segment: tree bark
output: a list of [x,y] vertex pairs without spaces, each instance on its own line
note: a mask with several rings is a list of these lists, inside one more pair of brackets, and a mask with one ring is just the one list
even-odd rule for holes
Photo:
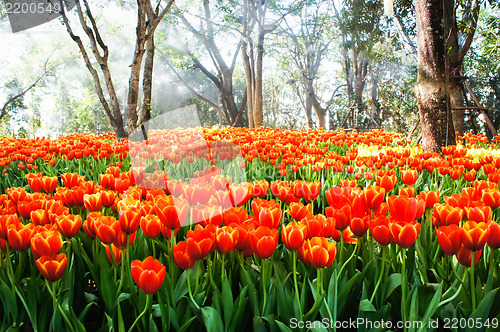
[[416,88],[416,94],[422,130],[422,148],[426,151],[441,153],[441,147],[451,144],[455,144],[454,126],[448,106],[449,98],[447,91],[448,77],[445,41],[443,25],[443,0],[416,0],[417,30],[418,58],[418,76]]

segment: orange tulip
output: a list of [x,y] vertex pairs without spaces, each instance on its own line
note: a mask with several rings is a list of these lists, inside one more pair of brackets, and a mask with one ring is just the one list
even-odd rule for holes
[[293,251],[299,249],[305,241],[307,232],[307,228],[305,224],[296,222],[292,222],[282,227],[281,235],[283,243],[288,250]]
[[42,188],[46,193],[50,193],[54,192],[56,188],[58,183],[58,179],[55,175],[55,177],[47,177],[43,176],[41,182]]
[[299,257],[304,264],[311,264],[317,268],[326,268],[330,266],[334,261],[336,254],[336,247],[334,243],[328,242],[327,238],[321,237],[316,237],[305,241],[301,248],[299,250]]
[[38,269],[44,278],[49,281],[54,282],[60,279],[64,273],[67,263],[66,253],[61,253],[54,256],[43,256],[36,260],[36,265]]
[[279,235],[278,230],[269,228],[265,226],[261,226],[256,229],[249,232],[249,238],[253,253],[258,257],[262,259],[266,259],[272,256],[277,246]]
[[396,221],[410,222],[415,220],[417,215],[417,202],[415,198],[410,198],[406,196],[401,196],[391,195],[388,200],[388,206],[391,217]]
[[173,255],[174,261],[179,268],[186,270],[193,266],[196,261],[195,260],[188,252],[187,249],[187,241],[181,241],[174,245],[173,251]]
[[463,210],[459,207],[453,207],[447,204],[435,204],[433,207],[433,224],[436,226],[444,226],[453,224],[458,225],[462,219],[463,215]]
[[145,215],[147,216],[142,216],[140,220],[140,226],[143,232],[147,237],[151,238],[155,238],[160,234],[161,228],[161,224],[162,226],[160,219],[155,215]]
[[95,194],[84,194],[83,199],[84,205],[87,210],[91,212],[95,212],[100,210],[102,206],[102,204],[101,193],[97,193]]
[[405,222],[390,222],[389,226],[391,233],[397,245],[403,248],[408,248],[412,246],[415,242],[419,235],[420,229],[420,224],[416,222]]
[[16,224],[10,224],[7,233],[8,243],[14,250],[18,251],[22,251],[27,250],[30,246],[30,240],[33,235],[34,231],[34,224],[30,224],[24,225],[21,222]]
[[370,232],[375,240],[381,245],[387,245],[393,242],[394,240],[392,233],[389,227],[389,220],[386,216],[382,215],[375,218],[369,222],[369,226]]
[[159,290],[163,283],[165,277],[166,271],[165,266],[151,256],[149,256],[143,261],[135,260],[131,262],[131,273],[134,280],[139,287],[144,293],[148,294],[152,294]]
[[82,225],[82,219],[80,215],[67,214],[63,214],[56,218],[56,223],[58,227],[60,233],[67,238],[71,238],[75,236],[78,232]]
[[299,221],[306,217],[309,212],[310,212],[310,204],[306,206],[299,202],[292,202],[291,204],[290,202],[290,207],[287,211],[294,220]]
[[390,175],[385,175],[381,177],[377,177],[377,185],[385,189],[385,190],[388,194],[395,186],[397,182],[397,179],[395,175],[388,176]]
[[[187,253],[195,260],[200,260],[205,258],[211,251],[215,241],[215,237],[213,233],[209,230],[201,227],[196,227],[194,231],[189,230],[187,233]],[[236,230],[236,237],[237,239],[239,234]],[[235,233],[231,233],[231,236]],[[216,233],[219,235],[219,232]]]
[[164,226],[171,230],[175,230],[180,228],[184,223],[187,217],[189,210],[189,206],[186,200],[179,198],[174,198],[174,196],[168,196],[166,197],[161,197],[155,200],[155,208],[157,214]]
[[411,186],[415,184],[417,180],[418,176],[418,171],[416,170],[402,170],[401,173],[401,178],[404,184],[405,183],[407,186]]
[[63,243],[61,236],[58,231],[43,231],[33,235],[30,240],[31,248],[34,258],[37,259],[42,256],[54,256],[61,250]]
[[463,244],[468,250],[475,251],[481,250],[485,245],[487,243],[490,231],[489,230],[487,223],[483,222],[478,223],[474,221],[470,220],[463,224],[462,231],[462,240]]
[[460,249],[462,245],[462,239],[461,241],[462,233],[462,229],[453,223],[452,225],[447,226],[443,226],[437,229],[436,228],[436,232],[437,238],[441,248],[446,255],[453,255],[457,253]]

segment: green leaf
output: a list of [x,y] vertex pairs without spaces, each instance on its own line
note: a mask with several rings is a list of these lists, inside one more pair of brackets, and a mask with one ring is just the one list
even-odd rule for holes
[[[115,283],[112,279],[111,275],[109,272],[109,267],[106,263],[102,264],[103,262],[103,256],[101,253],[100,260],[101,260],[99,266],[101,266],[100,271],[100,282],[98,286],[103,298],[104,304],[105,302],[106,307],[109,311],[113,311],[116,306],[115,295],[116,297],[116,287]],[[120,276],[123,277],[125,276]]]
[[389,276],[385,282],[384,296],[383,297],[384,301],[390,296],[395,289],[401,285],[401,274],[399,273],[394,273]]
[[212,307],[203,307],[201,308],[202,316],[207,331],[222,332],[224,331],[223,326],[224,326],[218,311],[216,311],[216,309]]
[[278,321],[276,320],[275,322],[280,330],[280,331],[285,332],[290,332],[292,331],[287,325],[280,321]]
[[233,313],[233,297],[230,285],[230,284],[227,280],[222,282],[222,291],[221,295],[222,301],[222,305],[224,313],[224,322],[228,325],[230,324]]
[[17,321],[18,313],[15,293],[12,291],[2,279],[0,279],[0,299],[3,304],[3,308],[4,312],[3,315],[5,320],[5,316],[11,316],[13,321]]
[[[431,301],[428,306],[428,307],[421,320],[423,322],[428,322],[429,320],[434,314],[439,307],[440,299],[441,301],[442,289],[443,285],[444,284],[440,283]],[[419,331],[423,331],[423,327],[419,329]]]
[[186,271],[184,271],[179,278],[175,286],[172,302],[174,305],[178,303],[182,297],[184,297],[188,292],[187,279],[187,275]]
[[489,292],[481,301],[478,305],[475,311],[471,314],[470,318],[474,319],[481,318],[483,322],[484,321],[488,318],[491,308],[493,302],[495,298],[495,296],[497,292],[500,288],[497,288],[492,291]]
[[368,299],[365,299],[361,301],[359,305],[359,311],[368,312],[376,312],[376,308],[373,305]]

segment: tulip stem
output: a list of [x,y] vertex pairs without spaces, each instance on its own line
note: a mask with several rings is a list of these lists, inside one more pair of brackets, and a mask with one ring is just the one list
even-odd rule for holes
[[71,331],[75,332],[75,329],[66,315],[59,304],[55,295],[55,285],[53,281],[52,284],[52,288],[49,284],[47,280],[45,280],[45,283],[48,290],[52,297],[53,301],[54,311],[57,308],[60,312],[64,320],[70,329]]
[[298,288],[297,277],[297,270],[296,266],[297,258],[297,252],[295,249],[293,252],[293,263],[292,261],[293,267],[293,276],[296,299],[297,304],[299,312],[299,319],[302,319],[302,311],[299,294]]
[[357,252],[358,244],[359,240],[358,240],[355,245],[355,247],[352,254],[351,255],[344,263],[341,268],[339,272],[339,275],[341,275],[341,274],[349,262],[350,262]]
[[189,296],[191,300],[194,304],[198,311],[200,308],[196,301],[195,301],[192,293],[192,289],[191,287],[189,271],[191,269],[187,269],[186,272],[187,276],[187,280],[188,290]]
[[[402,310],[402,320],[404,321],[408,321],[407,312],[407,294],[408,290],[407,286],[406,267],[406,250],[405,248],[401,248],[400,254],[401,252],[402,266],[401,277],[402,299],[402,304],[401,302]],[[404,330],[406,331],[406,326]]]
[[316,298],[312,308],[311,307],[310,311],[305,314],[304,319],[307,320],[314,317],[311,317],[317,310],[321,302],[321,300],[323,296],[323,282],[322,278],[323,274],[323,269],[318,267],[317,272],[317,280],[316,278],[317,285]]
[[385,267],[386,263],[385,263],[387,251],[387,246],[383,246],[381,251],[382,255],[382,265],[378,280],[375,286],[374,290],[370,299],[370,303],[373,303],[374,298],[381,283],[383,277],[385,273]]
[[146,311],[148,311],[150,306],[151,306],[152,295],[151,294],[147,294],[147,297],[146,304],[143,311],[141,313],[136,319],[128,331],[130,332],[134,330],[134,328],[140,319],[145,315]]
[[266,265],[266,260],[264,259],[262,260],[261,269],[261,275],[263,291],[263,301],[262,316],[266,315],[265,314],[265,310],[267,302],[267,276],[266,278],[267,272]]
[[472,311],[473,313],[476,309],[476,302],[475,283],[474,271],[475,259],[475,251],[471,251],[471,260],[470,275],[471,293],[472,307]]

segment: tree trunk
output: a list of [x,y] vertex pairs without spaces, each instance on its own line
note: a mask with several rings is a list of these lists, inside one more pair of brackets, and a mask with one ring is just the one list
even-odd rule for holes
[[[255,78],[254,99],[253,103],[254,109],[253,111],[254,123],[255,128],[261,128],[263,124],[263,84],[263,65],[264,43],[264,35],[263,24],[261,24],[258,29],[257,59],[256,63],[255,74]],[[263,23],[265,19],[264,13],[263,15],[261,23]]]
[[449,77],[450,105],[454,128],[461,136],[464,132],[464,111],[453,109],[463,106],[463,102],[462,89],[458,83],[459,79],[455,76],[459,76],[461,67],[461,61],[459,61],[459,49],[457,27],[455,7],[455,1],[450,0],[445,2],[445,30],[447,33],[446,47],[448,50],[449,62]]
[[253,100],[254,102],[253,94],[254,82],[253,77],[254,77],[252,73],[253,71],[251,66],[250,59],[247,52],[248,47],[248,43],[244,41],[242,44],[241,55],[242,53],[243,66],[245,71],[247,95],[248,97],[247,103],[248,125],[250,129],[255,128],[254,121],[254,112],[253,114],[254,107]]
[[312,80],[308,80],[307,82],[306,89],[306,96],[305,109],[307,121],[307,125],[310,129],[314,128],[314,123],[312,117],[313,96],[314,95],[313,88],[312,84],[313,84]]
[[416,94],[422,130],[422,148],[426,151],[441,153],[441,148],[449,144],[455,144],[454,127],[448,107],[448,96],[446,91],[448,76],[447,70],[446,51],[444,42],[443,19],[443,0],[416,0],[417,30],[418,58],[418,78],[416,88]]
[[133,59],[131,67],[131,74],[129,80],[128,100],[126,110],[126,116],[127,134],[129,134],[138,126],[138,107],[139,89],[141,72],[142,60],[145,52],[146,30],[146,12],[144,0],[140,0],[137,2],[138,6],[138,21],[136,29],[136,45]]
[[139,125],[143,124],[151,119],[151,114],[152,87],[152,79],[154,63],[154,54],[155,50],[154,39],[154,34],[151,39],[147,41],[146,46],[146,55],[144,67],[143,86],[143,97],[141,107],[140,117],[139,121]]

